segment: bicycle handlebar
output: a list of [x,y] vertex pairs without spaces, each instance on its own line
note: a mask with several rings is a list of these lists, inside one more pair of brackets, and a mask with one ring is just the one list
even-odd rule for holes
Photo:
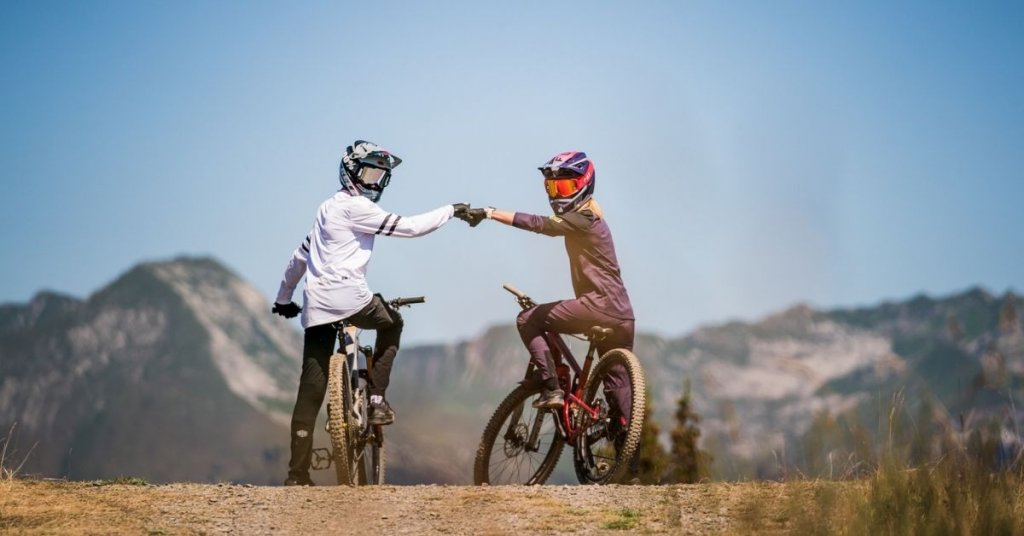
[[503,284],[503,288],[517,297],[517,298],[522,299],[528,298],[524,293],[516,288],[510,284],[505,283],[507,284]]
[[534,301],[524,293],[510,284],[503,284],[503,288],[514,295],[516,297],[519,304],[524,310],[532,307],[536,305]]
[[390,305],[395,308],[412,305],[413,304],[425,303],[426,300],[424,296],[418,296],[420,297],[401,298],[397,298],[390,301]]
[[[535,306],[536,304],[529,296],[510,284],[507,283],[502,285],[505,290],[511,293],[516,297],[519,304],[524,310]],[[590,340],[590,337],[577,334],[565,334],[579,340],[586,341]]]

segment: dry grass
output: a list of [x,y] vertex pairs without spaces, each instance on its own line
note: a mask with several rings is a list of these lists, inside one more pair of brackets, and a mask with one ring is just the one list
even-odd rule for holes
[[[9,451],[10,446],[13,440],[16,424],[12,424],[7,436],[0,440],[0,482],[10,483],[18,475],[34,449],[34,445],[25,456],[23,456],[20,462],[16,462],[9,458]],[[13,451],[10,453],[13,457]]]
[[106,492],[101,495],[92,492],[95,486],[85,483],[50,482],[19,479],[12,481],[0,500],[0,532],[13,531],[24,534],[101,534],[132,533],[136,534],[159,533],[162,527],[146,527],[143,520],[150,516],[152,506],[147,498],[136,495],[129,488],[124,492]]
[[1008,443],[1005,436],[1018,430],[998,421],[970,426],[962,420],[959,429],[954,430],[945,419],[932,419],[934,413],[927,404],[922,404],[917,422],[908,419],[902,408],[902,395],[898,394],[888,415],[888,436],[880,454],[856,455],[843,460],[855,469],[839,473],[863,475],[849,482],[804,479],[786,483],[789,497],[782,501],[767,501],[750,496],[739,521],[744,532],[808,534],[875,535],[955,534],[960,535],[1024,535],[1024,454],[1013,446],[1022,444],[1018,436]]
[[750,498],[738,520],[742,532],[820,535],[830,534],[853,535],[983,534],[988,535],[1024,535],[1024,479],[1020,473],[984,471],[944,464],[913,469],[895,465],[885,466],[867,480],[852,482],[812,481],[786,484],[789,497],[773,502]]

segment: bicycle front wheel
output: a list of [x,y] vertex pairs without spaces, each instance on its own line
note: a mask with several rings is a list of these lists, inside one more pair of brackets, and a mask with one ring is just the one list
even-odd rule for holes
[[474,470],[474,484],[479,485],[536,485],[543,484],[553,471],[564,446],[564,441],[556,426],[556,415],[548,410],[538,410],[532,407],[531,402],[540,392],[539,386],[530,388],[520,385],[501,402],[485,428],[475,459]]
[[383,426],[379,425],[371,425],[372,435],[367,442],[362,454],[363,459],[360,465],[360,484],[375,485],[382,485],[385,481],[385,471],[386,463],[383,432]]
[[579,482],[583,484],[603,484],[619,482],[625,477],[638,451],[645,413],[646,397],[645,379],[639,361],[633,353],[624,349],[612,349],[598,361],[589,378],[584,393],[584,401],[588,406],[602,409],[599,419],[588,419],[582,432],[577,439],[574,455],[574,466]]
[[352,395],[352,384],[350,380],[351,375],[345,354],[337,353],[330,358],[328,381],[328,411],[329,433],[331,439],[333,455],[333,460],[339,485],[354,485],[358,483],[358,474],[355,470],[355,459],[353,451],[354,446],[351,435]]
[[372,485],[378,486],[384,483],[384,427],[379,424],[370,424],[370,384],[365,371],[359,371],[358,386],[355,390],[355,410],[352,414],[358,416],[356,425],[352,427],[353,431],[349,438],[349,447],[357,473],[357,484],[361,486]]

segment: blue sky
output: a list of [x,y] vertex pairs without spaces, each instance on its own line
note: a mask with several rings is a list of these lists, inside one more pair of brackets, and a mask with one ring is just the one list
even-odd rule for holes
[[[537,213],[549,211],[536,166],[563,149],[586,150],[598,168],[597,196],[607,213],[641,329],[674,336],[702,324],[758,317],[800,301],[823,307],[869,304],[919,293],[944,294],[980,284],[996,292],[1024,287],[1024,3],[868,2],[653,2],[647,3],[525,2],[503,5],[475,2],[402,3],[158,2],[6,2],[0,5],[0,302],[24,302],[43,287],[85,297],[137,262],[187,254],[216,256],[272,299],[288,256],[308,231],[317,205],[335,190],[339,154],[355,137],[377,141],[405,159],[380,204],[389,210],[408,215],[458,201]],[[453,341],[514,317],[518,308],[499,287],[510,281],[542,301],[571,295],[565,252],[558,241],[486,222],[472,231],[456,220],[433,235],[417,240],[379,240],[370,270],[371,286],[388,295],[427,294],[430,303],[406,314],[408,341]]]

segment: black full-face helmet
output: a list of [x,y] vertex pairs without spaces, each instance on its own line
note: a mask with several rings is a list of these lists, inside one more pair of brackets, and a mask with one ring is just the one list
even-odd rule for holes
[[383,148],[371,142],[357,139],[353,144],[346,148],[346,153],[342,158],[340,167],[339,178],[342,187],[354,195],[362,195],[374,202],[378,202],[385,187],[389,184],[392,170],[400,164],[402,160]]

